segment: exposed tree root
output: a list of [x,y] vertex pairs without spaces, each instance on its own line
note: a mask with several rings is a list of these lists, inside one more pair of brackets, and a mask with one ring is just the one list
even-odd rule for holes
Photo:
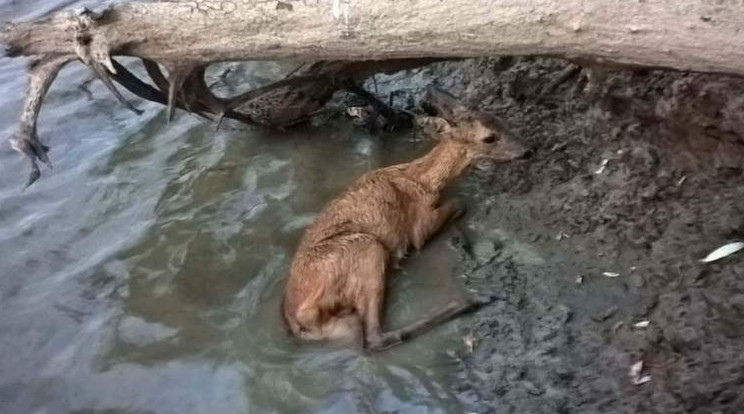
[[[456,0],[387,1],[359,0],[352,2],[295,2],[278,4],[261,0],[163,0],[159,1],[134,1],[113,5],[98,14],[85,9],[56,14],[33,22],[7,23],[0,32],[9,56],[34,56],[41,61],[32,71],[29,93],[18,133],[11,140],[14,147],[32,160],[31,183],[39,177],[38,161],[49,163],[45,148],[36,137],[35,126],[43,96],[60,68],[75,57],[87,65],[123,105],[138,112],[117,90],[114,81],[142,98],[166,105],[169,122],[179,108],[205,117],[230,118],[251,124],[282,128],[301,122],[322,108],[336,90],[351,89],[364,96],[379,113],[396,122],[401,120],[374,96],[354,86],[375,73],[414,68],[440,59],[502,54],[515,55],[550,55],[590,62],[744,74],[742,5],[733,2],[713,7],[702,1],[682,0],[673,8],[664,0],[649,0],[608,5],[578,0],[521,2],[510,0],[478,1]],[[211,63],[256,59],[291,59],[309,62],[282,81],[229,98],[216,97],[204,81],[204,70]],[[114,60],[115,55],[141,57],[154,87],[133,75]],[[565,73],[567,78],[576,73],[574,69]],[[564,80],[558,77],[556,87]]]
[[[181,109],[209,120],[217,120],[217,129],[224,118],[233,119],[246,124],[271,128],[284,128],[305,121],[324,106],[336,91],[345,89],[359,94],[374,103],[376,99],[354,83],[378,72],[392,72],[424,65],[442,59],[407,59],[367,62],[329,61],[303,65],[283,80],[228,98],[217,97],[206,83],[205,74],[207,64],[184,61],[174,62],[168,61],[162,62],[168,73],[164,74],[158,63],[148,59],[142,59],[146,71],[154,86],[142,80],[110,55],[105,41],[90,36],[89,31],[98,24],[101,17],[86,10],[75,13],[71,24],[75,31],[75,55],[45,55],[29,67],[29,89],[18,132],[10,140],[12,147],[27,156],[31,164],[31,170],[26,187],[34,183],[41,175],[38,161],[51,167],[47,147],[39,141],[36,131],[36,124],[44,97],[59,71],[69,62],[78,60],[90,67],[96,76],[123,105],[137,114],[142,114],[116,89],[115,82],[142,99],[165,105],[168,123],[173,119],[176,109]],[[385,109],[381,114],[392,119],[397,116],[393,110]],[[374,104],[379,108],[381,101]]]
[[[324,106],[336,91],[346,89],[350,83],[361,81],[375,73],[396,71],[421,66],[440,59],[395,59],[370,62],[324,61],[303,64],[283,80],[228,98],[217,97],[206,83],[205,72],[210,61],[174,56],[159,62],[143,57],[142,61],[152,84],[140,79],[112,56],[127,53],[126,44],[122,45],[107,29],[116,19],[116,9],[110,8],[96,14],[85,8],[51,17],[47,22],[64,27],[65,33],[72,33],[69,53],[45,53],[29,67],[29,89],[18,132],[10,138],[11,146],[30,160],[31,170],[26,186],[33,184],[42,175],[38,162],[51,166],[51,162],[47,154],[48,149],[37,137],[36,124],[44,97],[59,71],[70,61],[77,60],[88,66],[119,102],[136,114],[142,113],[117,90],[115,82],[133,94],[143,99],[165,105],[167,122],[171,123],[177,108],[210,120],[216,120],[218,129],[224,117],[251,125],[272,128],[284,128],[305,121]],[[33,35],[23,30],[24,25],[10,25],[4,28],[2,36],[9,46],[7,53],[12,56],[18,54],[34,53],[35,44],[27,43]],[[367,92],[358,87],[355,91]]]
[[31,171],[25,187],[27,187],[34,183],[41,175],[38,163],[39,161],[45,164],[51,169],[52,165],[47,153],[49,148],[41,143],[37,134],[37,122],[43,99],[60,70],[75,57],[72,56],[46,56],[32,63],[29,68],[29,79],[28,94],[24,104],[18,131],[10,139],[11,147],[26,156],[31,164]]

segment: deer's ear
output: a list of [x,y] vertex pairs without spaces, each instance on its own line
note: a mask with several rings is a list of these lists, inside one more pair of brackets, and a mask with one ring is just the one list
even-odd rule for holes
[[429,85],[421,102],[421,106],[429,115],[443,118],[455,125],[468,111],[466,107],[454,96],[443,90]]
[[417,116],[415,120],[416,125],[419,129],[423,130],[424,134],[438,140],[446,137],[450,135],[452,127],[446,119],[435,116]]

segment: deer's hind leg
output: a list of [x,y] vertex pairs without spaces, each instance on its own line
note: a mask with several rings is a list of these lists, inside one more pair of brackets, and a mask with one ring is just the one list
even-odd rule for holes
[[385,296],[386,280],[386,266],[389,256],[383,245],[375,240],[368,240],[351,245],[349,249],[355,251],[355,255],[350,258],[354,264],[351,270],[348,287],[354,301],[357,314],[362,321],[363,329],[363,347],[370,350],[381,351],[402,343],[406,340],[422,334],[438,325],[462,314],[477,309],[482,304],[468,301],[459,302],[455,301],[451,302],[441,309],[408,325],[398,329],[386,332],[382,332],[382,319]]
[[371,343],[377,342],[381,334],[381,327],[386,285],[386,270],[389,254],[383,245],[374,238],[370,237],[358,240],[348,247],[348,251],[353,251],[354,255],[350,259],[352,264],[347,282],[347,293],[354,304],[355,310],[363,325],[363,341],[365,349]]

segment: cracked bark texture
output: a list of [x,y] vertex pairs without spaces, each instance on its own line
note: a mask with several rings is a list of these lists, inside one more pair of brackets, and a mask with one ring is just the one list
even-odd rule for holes
[[[741,1],[667,0],[642,0],[622,2],[587,2],[580,0],[283,0],[164,0],[156,2],[137,2],[115,5],[96,13],[84,9],[64,12],[37,21],[7,23],[0,34],[10,56],[35,56],[41,60],[43,69],[31,69],[30,89],[19,132],[12,139],[15,148],[29,157],[32,164],[31,184],[39,176],[36,160],[45,162],[45,151],[33,129],[43,96],[62,64],[53,66],[47,62],[79,60],[90,67],[119,100],[133,110],[113,84],[114,80],[138,96],[168,105],[169,120],[176,108],[259,124],[291,125],[319,108],[348,80],[359,81],[373,74],[420,66],[434,59],[504,54],[513,55],[550,55],[587,62],[744,74],[744,5]],[[241,96],[221,99],[213,95],[203,80],[204,67],[214,62],[258,59],[287,59],[318,62],[285,81]],[[112,58],[121,54],[144,59],[155,87],[137,78]]]
[[[223,60],[276,59],[337,59],[360,60],[412,57],[442,57],[505,54],[529,54],[556,55],[627,64],[715,72],[744,73],[744,51],[740,46],[744,37],[744,4],[740,1],[666,0],[643,0],[624,2],[588,2],[576,0],[458,0],[454,1],[420,0],[314,0],[289,1],[245,0],[168,0],[158,2],[130,3],[111,6],[86,28],[91,52],[133,55],[157,61],[173,60],[206,63]],[[36,22],[8,24],[3,31],[2,40],[17,54],[73,54],[77,45],[75,28],[82,26],[75,12],[59,14]]]

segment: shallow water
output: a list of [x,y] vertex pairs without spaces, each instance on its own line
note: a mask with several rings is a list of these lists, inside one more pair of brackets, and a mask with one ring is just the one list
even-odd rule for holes
[[[277,310],[289,261],[303,229],[324,204],[363,172],[424,153],[429,144],[412,144],[407,136],[370,136],[342,121],[316,129],[306,128],[283,134],[241,128],[216,132],[213,126],[182,113],[166,128],[162,107],[134,101],[146,114],[137,117],[120,106],[97,81],[81,88],[92,77],[82,65],[72,64],[60,75],[46,101],[39,124],[41,140],[50,145],[54,171],[43,170],[42,180],[22,192],[29,166],[6,144],[0,145],[0,404],[1,413],[67,413],[111,410],[135,413],[459,412],[462,403],[452,388],[454,361],[449,355],[462,348],[457,322],[442,327],[423,338],[380,355],[368,355],[351,348],[302,344],[287,338]],[[387,310],[391,325],[398,325],[460,294],[454,253],[441,237],[420,255],[408,261],[403,274],[395,276]],[[5,138],[14,131],[25,87],[22,61],[0,58],[0,130]],[[7,0],[0,2],[0,19],[28,19],[58,8],[96,2]]]

